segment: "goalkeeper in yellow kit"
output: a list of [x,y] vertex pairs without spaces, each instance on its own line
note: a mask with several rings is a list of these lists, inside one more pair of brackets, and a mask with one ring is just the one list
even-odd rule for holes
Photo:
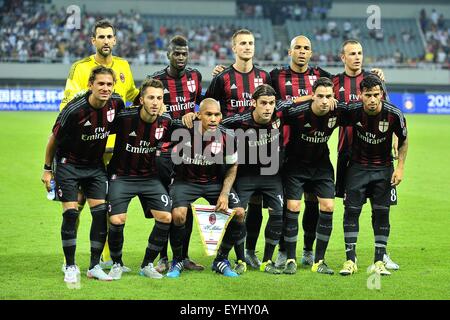
[[[107,20],[99,20],[94,26],[91,41],[96,50],[95,54],[75,62],[71,67],[64,91],[64,96],[60,105],[60,110],[80,92],[88,89],[88,79],[92,69],[97,66],[102,65],[110,68],[114,70],[117,80],[114,89],[115,93],[119,94],[125,102],[133,102],[140,91],[136,88],[129,64],[125,59],[118,57],[112,55],[112,50],[116,43],[116,31],[113,25]],[[106,165],[112,155],[115,139],[115,135],[110,135],[108,139],[104,159]],[[108,243],[106,242],[102,256],[101,267],[108,267],[112,266],[112,262],[109,251]],[[84,207],[85,199],[83,194],[79,192],[79,212]],[[123,272],[130,272],[129,268],[123,266]],[[65,263],[63,267],[65,270]]]

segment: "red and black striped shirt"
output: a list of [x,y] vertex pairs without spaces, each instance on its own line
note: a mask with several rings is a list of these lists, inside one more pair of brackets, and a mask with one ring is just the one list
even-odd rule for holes
[[155,161],[157,151],[162,141],[170,139],[169,130],[172,120],[168,112],[158,117],[153,123],[147,123],[141,119],[140,114],[141,107],[135,107],[127,108],[118,114],[113,130],[116,134],[116,138],[113,156],[108,166],[108,172],[110,176],[116,175],[119,176],[137,176],[146,177],[155,176],[157,172]]
[[[200,121],[195,121],[193,129],[177,129],[180,130],[186,130],[182,141],[177,145],[172,156],[173,162],[176,164],[175,169],[175,180],[179,180],[187,182],[202,184],[219,183],[223,183],[224,176],[227,164],[233,164],[237,162],[237,149],[235,136],[232,130],[227,130],[221,125],[211,134],[204,133],[203,135],[199,133],[199,129]],[[180,162],[173,159],[176,157]]]
[[[308,67],[306,71],[302,73],[294,72],[289,65],[282,67],[273,69],[270,73],[273,88],[274,88],[277,94],[277,99],[286,100],[294,100],[299,97],[308,95],[312,95],[312,87],[318,78],[323,77],[332,78],[332,75],[319,67]],[[285,146],[288,144],[290,136],[290,130],[289,125],[283,125],[284,139],[283,143]]]
[[237,113],[242,113],[251,108],[252,93],[254,92],[255,88],[262,84],[271,84],[271,79],[269,73],[254,65],[251,71],[247,73],[242,73],[238,71],[232,66],[230,66],[214,77],[206,92],[205,97],[213,98],[219,101],[221,105],[221,111],[224,118],[231,116]]
[[52,131],[57,143],[56,156],[58,162],[92,166],[103,165],[103,155],[109,134],[112,134],[111,130],[117,114],[120,111],[124,108],[124,103],[120,95],[113,93],[111,98],[107,102],[105,106],[99,109],[92,108],[88,100],[91,90],[76,97],[68,103],[64,109],[60,112],[54,125]]
[[[360,87],[360,83],[363,79],[363,78],[371,73],[363,70],[360,74],[356,76],[348,76],[345,72],[338,74],[333,77],[334,91],[335,98],[340,102],[350,103],[354,102],[359,101]],[[353,131],[352,127],[340,127],[339,130],[338,148],[338,152],[349,152],[352,144]]]
[[404,141],[407,137],[407,130],[405,117],[399,108],[392,104],[386,101],[382,101],[382,108],[380,113],[376,115],[369,115],[364,111],[363,102],[357,102],[348,106],[343,114],[345,124],[353,127],[353,139],[351,161],[369,168],[377,168],[391,166],[393,161],[391,152],[392,146],[392,137],[394,133],[398,137],[399,141]]
[[329,153],[328,142],[335,128],[339,126],[339,118],[340,108],[335,109],[322,116],[318,116],[311,110],[312,100],[289,108],[285,112],[285,121],[290,125],[291,131],[291,137],[286,150],[286,156],[288,161],[294,161],[301,164],[316,167],[329,161]]

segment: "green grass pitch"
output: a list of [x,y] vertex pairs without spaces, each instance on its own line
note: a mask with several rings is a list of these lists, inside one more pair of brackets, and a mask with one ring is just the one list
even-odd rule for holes
[[[121,281],[106,283],[87,279],[85,275],[89,257],[89,240],[90,212],[83,210],[79,231],[76,258],[82,272],[81,290],[68,290],[63,281],[63,275],[60,270],[63,257],[60,238],[61,210],[59,203],[47,201],[43,185],[40,181],[47,138],[56,117],[56,113],[44,112],[0,112],[0,214],[0,269],[2,273],[0,284],[0,299],[161,299],[166,300],[189,299],[269,299],[303,300],[308,299],[450,299],[450,235],[450,217],[448,213],[450,206],[450,171],[447,166],[450,158],[450,116],[407,115],[410,141],[404,180],[398,188],[399,205],[391,208],[391,233],[388,249],[394,261],[399,263],[400,269],[391,276],[382,278],[380,290],[368,290],[366,269],[373,259],[373,234],[370,222],[370,209],[365,205],[360,221],[360,235],[357,246],[359,273],[350,277],[315,275],[308,269],[300,268],[296,275],[271,275],[252,270],[235,280],[213,274],[209,268],[213,258],[205,255],[196,226],[191,240],[190,257],[208,267],[204,272],[184,272],[179,279],[154,280],[138,276],[137,271],[141,262],[153,221],[144,218],[137,200],[132,201],[125,230],[124,262],[133,269],[132,274],[125,274]],[[328,265],[338,272],[345,258],[342,224],[343,209],[341,199],[337,199],[331,240],[327,254]],[[329,144],[335,160],[336,133]],[[301,254],[303,235],[302,230],[299,234],[297,254]],[[257,249],[262,255],[264,239],[262,230]],[[230,261],[235,257],[232,251]]]

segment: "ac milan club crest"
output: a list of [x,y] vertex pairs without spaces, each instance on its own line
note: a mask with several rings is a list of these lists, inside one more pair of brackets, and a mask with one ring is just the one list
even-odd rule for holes
[[317,76],[315,75],[310,75],[308,76],[310,84],[313,85],[314,85],[315,81],[317,80]]
[[218,154],[221,150],[222,144],[219,142],[212,142],[211,147],[211,152],[214,154]]
[[115,109],[111,109],[107,111],[107,118],[108,122],[112,122],[114,120],[115,114]]
[[209,215],[209,222],[212,226],[213,225],[216,223],[216,219],[217,219],[215,214],[213,213]]
[[336,124],[337,117],[331,117],[330,119],[329,117],[328,123],[328,127],[330,128],[334,128]]
[[155,133],[155,138],[159,140],[160,139],[162,138],[164,130],[164,128],[160,127],[158,128],[156,128]]
[[125,75],[122,73],[120,73],[120,79],[123,84],[125,81]]
[[258,77],[254,79],[254,87],[255,89],[259,86],[263,84],[263,79]]
[[275,120],[277,121],[272,122],[272,128],[274,129],[278,129],[280,126],[280,119]]
[[379,124],[379,131],[383,133],[384,133],[388,130],[389,124],[389,122],[387,121],[380,121]]
[[196,85],[195,80],[191,80],[193,79],[187,81],[187,85],[189,92],[194,93],[196,90]]

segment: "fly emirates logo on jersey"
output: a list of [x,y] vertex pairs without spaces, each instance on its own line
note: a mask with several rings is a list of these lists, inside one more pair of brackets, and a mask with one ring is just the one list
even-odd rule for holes
[[157,147],[155,146],[150,146],[151,142],[147,141],[144,141],[140,140],[139,146],[133,146],[127,143],[126,146],[125,150],[131,153],[140,154],[154,153],[156,151]]
[[81,139],[84,141],[88,141],[101,140],[105,139],[109,136],[110,132],[111,131],[107,131],[105,127],[98,127],[94,129],[94,134],[90,133],[91,134],[83,134],[81,135]]
[[178,111],[194,109],[195,107],[195,102],[193,101],[185,101],[187,100],[186,97],[181,96],[177,96],[176,99],[176,104],[173,104],[168,106],[168,110],[171,112]]
[[241,99],[237,100],[236,99],[232,99],[230,100],[232,109],[233,108],[236,108],[245,107],[245,108],[253,106],[252,105],[252,94],[251,94],[247,92],[243,92],[242,95]]

